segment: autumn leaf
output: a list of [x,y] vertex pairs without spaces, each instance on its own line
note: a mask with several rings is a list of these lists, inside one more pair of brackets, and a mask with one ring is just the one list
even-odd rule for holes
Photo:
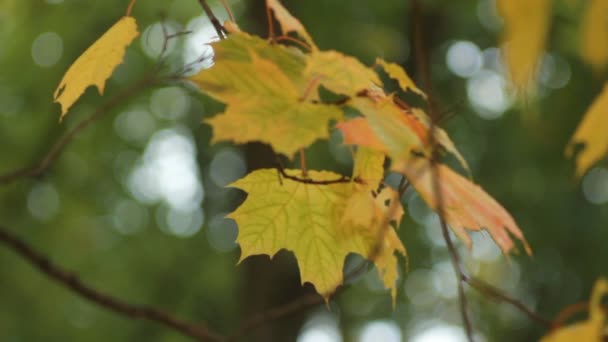
[[253,51],[249,51],[249,56],[230,54],[226,54],[225,45],[219,45],[216,63],[211,69],[203,71],[191,79],[210,95],[227,104],[226,112],[205,121],[213,127],[213,142],[229,140],[238,143],[257,141],[268,143],[278,152],[292,157],[296,151],[309,145],[318,139],[327,138],[329,134],[328,121],[342,118],[342,110],[337,106],[314,103],[303,101],[299,89],[283,70],[276,62],[259,56]]
[[401,89],[405,91],[409,90],[418,94],[421,96],[426,98],[426,94],[416,86],[412,79],[409,76],[402,67],[397,64],[393,63],[388,63],[382,59],[378,58],[375,63],[382,67],[389,76],[393,79],[397,80]]
[[307,56],[307,64],[305,74],[309,79],[317,79],[319,83],[332,92],[341,95],[353,96],[359,92],[366,89],[375,84],[380,85],[382,84],[376,73],[353,57],[342,54],[336,51],[331,50],[329,51],[314,51]]
[[575,156],[576,168],[576,176],[580,177],[594,164],[603,158],[608,152],[608,135],[605,128],[608,127],[608,82],[601,93],[594,101],[585,114],[574,135],[571,139],[566,148],[565,153],[567,157],[572,157],[578,144],[584,144],[583,149]]
[[129,16],[125,16],[116,23],[96,41],[73,63],[65,74],[54,93],[54,101],[60,103],[62,108],[61,119],[63,118],[69,109],[77,100],[89,86],[93,85],[97,87],[100,93],[103,94],[106,80],[110,77],[116,67],[121,64],[124,57],[126,47],[138,36],[137,25],[134,18]]
[[586,8],[581,23],[581,35],[580,42],[581,46],[580,51],[583,59],[597,70],[604,68],[608,62],[608,19],[608,1],[602,0],[590,0],[585,4]]
[[602,300],[604,296],[608,295],[608,280],[604,278],[600,278],[595,284],[592,294],[590,304],[589,317],[586,321],[570,325],[553,331],[541,339],[541,342],[567,342],[576,341],[599,342],[606,341],[607,336],[604,329],[607,318],[602,305]]
[[438,177],[437,181],[442,201],[443,216],[446,222],[467,247],[471,249],[471,240],[466,230],[478,231],[486,230],[505,254],[509,252],[515,247],[511,235],[522,242],[527,253],[531,255],[531,251],[521,231],[509,213],[495,200],[485,192],[482,188],[463,177],[446,166],[441,164],[436,164],[436,174],[432,173],[431,164],[427,158],[419,157],[413,157],[408,159],[395,161],[392,169],[405,175],[412,185],[424,200],[433,210],[438,211],[438,205],[434,183],[434,176]]
[[539,65],[540,59],[543,53],[551,16],[552,0],[498,0],[497,5],[499,12],[504,20],[503,45],[504,60],[509,72],[511,80],[518,90],[527,90],[533,85]]
[[[279,181],[277,170],[271,169],[263,169],[254,171],[231,185],[248,193],[248,197],[243,204],[228,216],[237,222],[239,229],[237,241],[242,248],[241,261],[249,256],[264,254],[273,256],[283,248],[293,252],[298,262],[302,283],[310,282],[326,301],[342,282],[345,257],[350,253],[357,253],[365,257],[369,256],[377,244],[380,229],[385,229],[377,256],[374,260],[386,287],[391,289],[394,297],[396,293],[397,258],[395,252],[405,255],[405,250],[391,227],[365,226],[353,224],[352,228],[344,228],[341,224],[347,201],[355,190],[352,182],[336,183],[327,185],[309,184],[286,178]],[[308,177],[318,181],[337,179],[341,177],[333,172],[308,170]],[[284,170],[288,175],[301,176],[301,170]],[[393,205],[400,207],[400,203],[396,201]]]
[[307,44],[316,51],[316,46],[314,42],[309,34],[305,28],[298,19],[292,16],[281,4],[278,0],[267,0],[266,3],[268,8],[274,12],[275,17],[280,24],[284,34],[288,34],[290,32],[294,32],[304,38]]

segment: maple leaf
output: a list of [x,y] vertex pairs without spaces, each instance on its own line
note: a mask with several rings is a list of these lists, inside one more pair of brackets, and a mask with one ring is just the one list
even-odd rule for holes
[[551,15],[552,0],[498,0],[497,5],[499,12],[505,21],[503,36],[503,48],[505,63],[509,71],[511,80],[518,90],[527,90],[533,84],[539,64],[540,58],[543,52]]
[[[338,106],[313,103],[304,101],[298,88],[283,70],[297,66],[284,67],[289,63],[279,64],[270,59],[264,59],[251,50],[248,55],[236,53],[242,51],[231,44],[221,44],[217,46],[216,64],[209,70],[205,70],[191,78],[210,95],[227,104],[226,112],[205,121],[213,127],[213,142],[228,140],[238,143],[257,141],[268,143],[278,152],[291,157],[300,149],[309,145],[318,139],[329,137],[328,122],[342,118],[342,111]],[[280,56],[274,54],[274,58],[282,62],[286,51],[278,48]]]
[[607,317],[602,305],[602,300],[604,296],[608,294],[608,280],[604,278],[600,278],[595,283],[591,298],[589,318],[587,321],[574,324],[555,330],[541,339],[541,342],[564,342],[579,341],[600,342],[605,341],[606,335],[604,328]]
[[509,252],[515,247],[511,235],[522,242],[527,253],[531,255],[531,251],[521,231],[509,213],[495,200],[485,192],[482,188],[463,177],[446,166],[441,164],[435,165],[436,173],[432,172],[430,160],[423,157],[412,157],[408,159],[393,161],[392,169],[405,175],[412,185],[432,210],[438,211],[438,204],[433,177],[438,177],[439,191],[441,195],[443,215],[446,222],[470,250],[471,240],[466,230],[480,231],[485,229],[505,254]]
[[61,119],[63,118],[69,109],[78,99],[89,86],[95,85],[101,94],[103,94],[106,80],[110,77],[116,67],[121,64],[124,57],[126,47],[138,36],[137,25],[135,19],[129,16],[125,16],[118,21],[85,51],[76,60],[70,67],[63,77],[54,94],[54,102],[60,103],[62,108]]
[[576,176],[580,178],[591,166],[597,162],[608,153],[608,134],[606,134],[606,127],[608,127],[608,82],[602,91],[592,104],[585,114],[583,119],[577,128],[575,133],[568,144],[565,151],[566,157],[572,157],[578,144],[584,144],[584,148],[575,156],[576,168]]
[[[374,260],[386,287],[391,288],[393,297],[396,293],[397,258],[395,252],[405,254],[405,250],[391,227],[387,223],[385,227],[354,224],[351,228],[345,229],[341,223],[348,198],[356,191],[352,183],[336,183],[327,185],[309,184],[286,178],[279,182],[277,170],[271,169],[255,170],[243,178],[230,185],[247,192],[248,196],[244,203],[228,216],[237,222],[239,229],[237,241],[242,248],[241,261],[249,256],[263,254],[273,256],[281,249],[292,251],[296,257],[300,270],[302,283],[310,282],[326,301],[342,282],[342,273],[345,257],[350,253],[357,253],[365,257],[369,257],[377,245],[377,256]],[[332,172],[308,170],[308,176],[312,179],[319,181],[336,179],[340,176]],[[284,170],[289,175],[299,175],[301,170]],[[384,229],[381,244],[377,243],[379,229]],[[400,207],[400,201],[394,201],[393,206]],[[390,218],[382,221],[388,223]],[[385,206],[383,199],[381,205]]]
[[301,36],[310,45],[313,50],[317,49],[315,44],[311,37],[305,28],[298,19],[294,17],[282,6],[278,0],[267,0],[266,3],[268,8],[274,12],[275,17],[279,23],[284,34],[288,34],[290,32],[294,32]]
[[587,2],[585,12],[581,21],[581,35],[580,42],[581,46],[580,50],[583,59],[597,70],[601,70],[608,62],[608,40],[606,34],[608,31],[608,22],[606,19],[608,16],[608,1],[602,0],[592,0]]
[[376,73],[353,57],[345,55],[336,51],[331,50],[329,51],[314,51],[307,56],[307,63],[305,73],[310,79],[318,79],[318,82],[333,93],[350,96],[353,96],[359,92],[366,89],[375,84],[380,85],[382,84]]
[[378,58],[375,63],[382,67],[389,76],[393,79],[397,80],[401,89],[405,91],[409,90],[418,94],[426,98],[427,97],[425,93],[417,87],[413,81],[405,71],[402,67],[397,64],[393,63],[388,63],[382,59]]

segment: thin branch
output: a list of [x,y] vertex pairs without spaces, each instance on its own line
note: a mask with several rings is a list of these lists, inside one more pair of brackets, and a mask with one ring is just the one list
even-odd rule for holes
[[52,280],[90,302],[111,311],[133,319],[141,319],[160,324],[184,335],[199,341],[225,341],[224,337],[210,331],[203,326],[193,324],[182,320],[170,314],[151,307],[132,304],[104,293],[85,284],[74,274],[54,263],[47,257],[38,252],[25,242],[11,233],[4,227],[0,226],[0,242],[33,265],[39,271],[45,274]]
[[226,1],[227,0],[221,0],[223,6],[229,17],[230,21],[235,22],[236,22],[235,18],[230,8],[230,7]]
[[153,76],[148,76],[119,93],[96,109],[95,112],[68,131],[68,132],[55,142],[38,163],[33,166],[24,167],[4,173],[0,175],[0,185],[4,185],[12,183],[22,178],[31,177],[38,177],[46,173],[58,158],[69,143],[71,143],[76,136],[115,107],[121,104],[126,100],[140,92],[146,88],[158,82]]
[[227,31],[220,22],[217,18],[208,4],[206,0],[199,0],[199,2],[215,29],[220,39],[225,39],[226,37]]
[[436,105],[432,96],[431,81],[431,75],[429,59],[429,52],[424,43],[423,30],[424,15],[420,5],[417,0],[412,0],[411,5],[414,27],[413,31],[416,54],[416,60],[421,78],[422,85],[428,96],[428,100],[431,120],[429,130],[431,150],[432,148],[431,159],[432,186],[436,205],[436,210],[441,222],[442,233],[447,245],[451,259],[452,265],[455,271],[457,279],[460,311],[465,332],[468,340],[473,342],[473,329],[468,312],[468,303],[462,281],[465,276],[460,261],[458,253],[454,246],[450,237],[447,225],[444,219],[444,211],[443,194],[440,183],[440,171],[437,167],[436,144],[436,139],[435,135],[436,125],[435,121]]
[[126,16],[130,16],[134,5],[135,5],[136,0],[131,0],[126,11]]
[[[331,180],[314,180],[310,178],[302,178],[307,176],[305,175],[302,177],[293,176],[286,173],[282,165],[278,163],[276,168],[279,173],[280,177],[281,177],[305,184],[320,185],[328,185],[342,183],[349,183],[351,182],[362,183],[361,179],[356,178],[352,179],[343,175],[339,178]],[[282,182],[281,178],[279,178],[279,181]]]

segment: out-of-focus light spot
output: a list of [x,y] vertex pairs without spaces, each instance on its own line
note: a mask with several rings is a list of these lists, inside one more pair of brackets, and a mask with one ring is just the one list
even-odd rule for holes
[[539,71],[539,79],[541,84],[549,88],[556,89],[562,88],[567,85],[571,77],[571,71],[569,63],[563,58],[558,55],[552,54],[544,54]]
[[141,162],[133,170],[127,180],[129,189],[139,201],[147,203],[155,203],[162,200],[173,209],[184,211],[200,208],[204,194],[203,187],[199,179],[198,170],[195,154],[195,146],[188,129],[171,129],[161,130],[154,135],[146,148]]
[[497,244],[494,242],[487,231],[483,230],[483,231],[475,233],[471,235],[472,243],[472,250],[471,254],[475,259],[482,260],[486,262],[492,262],[497,260],[501,255],[501,251]]
[[326,314],[320,314],[314,316],[305,324],[297,339],[297,342],[342,342],[342,337],[333,316]]
[[505,74],[506,70],[503,60],[502,54],[500,49],[495,47],[489,47],[491,48],[484,49],[482,53],[483,63],[483,68],[496,72],[500,74]]
[[435,290],[442,298],[447,299],[451,299],[457,297],[457,287],[456,276],[451,262],[447,261],[441,261],[443,262],[436,263],[433,267],[432,280],[432,284]]
[[359,338],[359,342],[376,342],[380,341],[385,342],[401,342],[401,331],[399,327],[395,322],[389,321],[375,321],[365,325],[361,331]]
[[[443,324],[438,324],[430,327],[416,334],[409,339],[412,342],[466,342],[467,338],[462,328],[451,325]],[[475,341],[479,341],[476,338]]]
[[140,144],[144,144],[155,131],[156,123],[154,119],[147,111],[140,109],[136,109],[132,110],[126,111],[117,116],[114,122],[114,127],[118,135],[125,141]]
[[188,67],[187,74],[193,74],[201,70],[212,66],[214,53],[213,48],[208,44],[219,40],[217,33],[206,16],[200,16],[193,19],[187,24],[187,30],[191,32],[186,38],[184,46],[184,54],[183,52],[184,64]]
[[209,168],[209,175],[214,184],[219,187],[224,187],[245,175],[247,170],[244,158],[241,153],[236,150],[230,148],[226,148],[216,153],[211,162]]
[[597,167],[590,170],[584,177],[582,183],[582,187],[583,193],[585,197],[589,202],[593,204],[600,205],[608,202],[608,169]]
[[173,209],[169,209],[166,215],[166,221],[169,232],[177,236],[184,237],[189,237],[197,233],[202,226],[204,219],[203,211],[201,209],[189,210],[185,211]]
[[27,199],[27,206],[30,213],[34,218],[40,221],[47,222],[51,221],[55,217],[58,212],[60,204],[60,200],[59,195],[54,186],[44,182],[43,184],[39,184],[33,187],[29,193]]
[[171,39],[167,40],[165,36],[173,35],[179,31],[179,25],[175,23],[165,22],[157,22],[147,27],[143,32],[141,40],[142,48],[145,54],[152,59],[160,58],[162,53],[163,56],[169,55],[177,45],[177,39]]
[[408,274],[405,281],[405,293],[412,303],[413,305],[423,307],[430,307],[437,301],[437,294],[434,289],[433,284],[433,275],[431,271],[424,269],[418,269]]
[[410,216],[416,223],[420,224],[424,224],[428,216],[432,214],[431,210],[417,192],[410,197],[407,207]]
[[448,49],[446,56],[446,63],[451,72],[462,77],[469,77],[479,70],[483,63],[481,51],[477,45],[469,41],[456,41]]
[[169,120],[175,120],[184,116],[188,111],[190,104],[190,99],[187,95],[184,90],[178,87],[166,87],[154,91],[151,96],[150,101],[150,108],[153,114],[159,118]]
[[444,238],[443,239],[441,224],[439,217],[436,213],[433,212],[424,218],[423,224],[425,228],[424,230],[425,236],[429,243],[437,247],[445,247],[446,245]]
[[61,57],[63,52],[63,42],[60,36],[54,32],[45,32],[41,34],[33,41],[31,49],[32,58],[37,65],[41,67],[49,67],[57,63]]
[[496,0],[480,0],[477,5],[476,11],[479,22],[487,29],[492,31],[496,31],[500,29],[503,24],[503,20],[498,13],[496,4]]
[[238,230],[236,223],[231,219],[224,218],[225,215],[221,214],[213,217],[208,224],[207,235],[210,245],[219,252],[227,252],[232,250],[237,247],[236,241]]
[[146,209],[135,201],[125,199],[118,202],[115,206],[111,219],[113,228],[114,228],[119,232],[123,234],[132,234],[142,230],[148,221],[148,214]]
[[469,101],[480,117],[486,119],[490,120],[499,118],[510,107],[512,100],[507,91],[507,85],[503,76],[495,72],[487,70],[482,70],[471,77],[467,82],[467,93]]

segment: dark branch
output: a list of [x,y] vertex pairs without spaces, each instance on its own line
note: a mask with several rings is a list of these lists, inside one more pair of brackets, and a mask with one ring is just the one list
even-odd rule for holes
[[81,132],[103,116],[115,107],[121,104],[126,100],[140,92],[149,86],[155,84],[157,80],[152,77],[147,77],[116,95],[96,109],[94,113],[87,118],[83,120],[55,142],[42,158],[36,165],[19,168],[15,170],[4,173],[0,175],[0,185],[4,185],[12,183],[22,178],[33,177],[38,177],[46,173],[61,154],[66,146]]
[[4,227],[0,226],[0,242],[12,250],[18,255],[31,263],[34,267],[54,281],[80,296],[80,297],[106,309],[133,319],[142,319],[163,325],[186,336],[188,336],[200,341],[224,341],[223,337],[212,332],[201,326],[186,322],[167,313],[150,307],[131,304],[118,299],[86,285],[74,274],[65,270],[54,263],[48,258],[35,250],[25,242],[12,234]]
[[215,29],[218,35],[219,39],[225,39],[226,37],[227,31],[219,21],[208,4],[206,0],[199,0],[199,2]]
[[[334,184],[355,182],[358,183],[362,183],[363,181],[357,178],[352,179],[346,176],[342,176],[336,179],[330,180],[314,180],[310,178],[299,177],[287,174],[280,164],[277,166],[277,170],[280,176],[281,177],[305,184],[318,185],[329,185]],[[278,179],[281,181],[281,178]]]

